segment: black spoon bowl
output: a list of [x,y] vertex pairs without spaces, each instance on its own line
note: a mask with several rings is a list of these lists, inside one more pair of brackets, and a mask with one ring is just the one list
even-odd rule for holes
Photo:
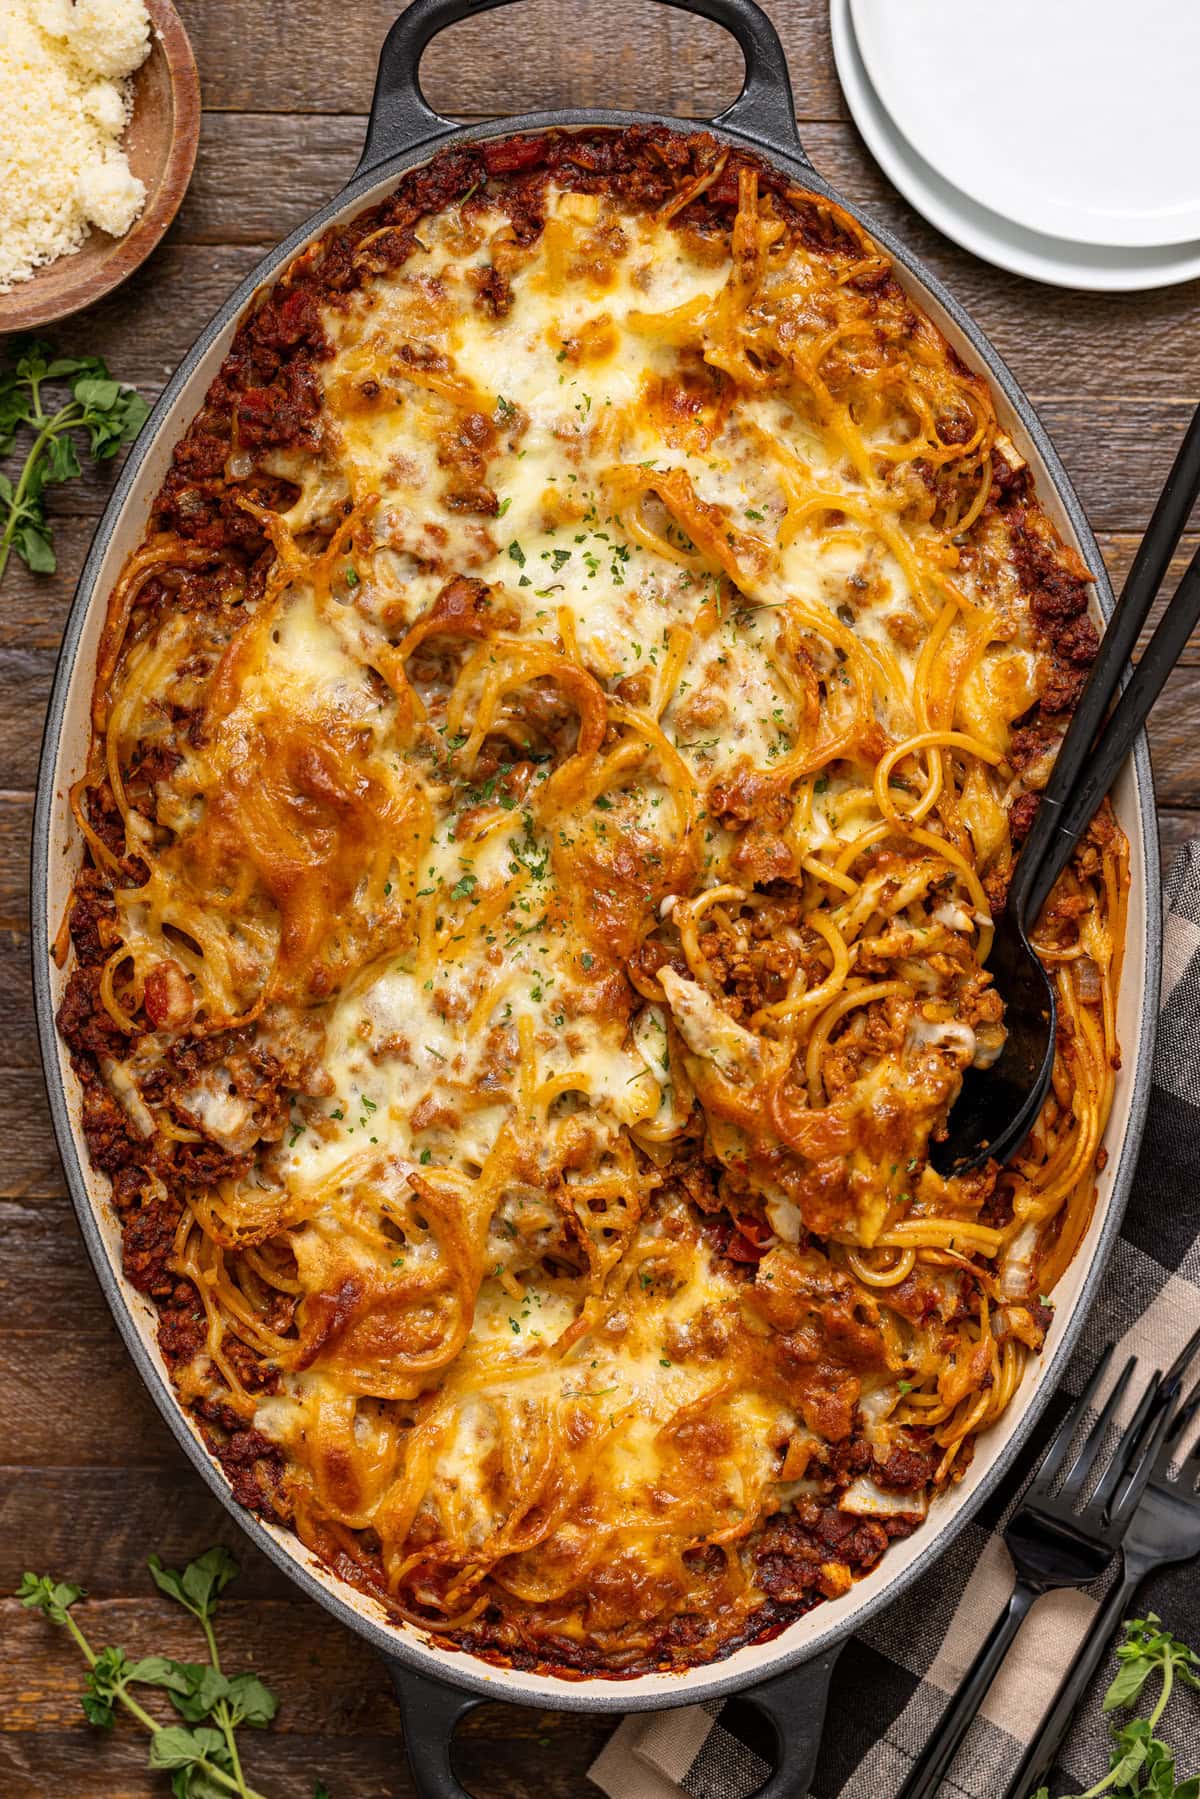
[[1006,912],[998,926],[988,962],[996,990],[1004,997],[1007,1037],[1000,1055],[988,1068],[968,1067],[948,1121],[948,1137],[931,1145],[931,1159],[936,1170],[944,1175],[966,1172],[991,1158],[1004,1163],[1028,1135],[1045,1100],[1053,1070],[1057,1007],[1053,984],[1015,915]]
[[1190,424],[1099,649],[1086,686],[1065,735],[1011,880],[1004,912],[998,921],[988,966],[1005,1008],[1006,1042],[996,1061],[986,1068],[968,1068],[948,1120],[946,1138],[930,1147],[934,1168],[943,1175],[964,1173],[992,1159],[1003,1162],[1026,1138],[1045,1100],[1053,1073],[1057,1015],[1054,985],[1029,940],[1046,899],[1117,777],[1169,675],[1200,619],[1200,550],[1192,560],[1117,704],[1104,721],[1200,489],[1200,406]]

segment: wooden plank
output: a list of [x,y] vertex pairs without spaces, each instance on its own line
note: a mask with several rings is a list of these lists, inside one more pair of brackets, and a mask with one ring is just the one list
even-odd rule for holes
[[[522,0],[520,7],[453,26],[434,41],[422,62],[421,81],[431,104],[445,113],[474,116],[579,106],[628,108],[709,117],[731,102],[740,88],[742,63],[733,41],[721,28],[693,16],[644,3],[599,8],[583,0]],[[360,0],[349,6],[331,7],[322,0],[291,0],[285,40],[265,8],[242,0],[194,0],[184,13],[200,67],[206,109],[292,113],[367,112],[372,95],[379,47],[401,8],[396,0]],[[785,44],[798,110],[807,118],[837,118],[843,108],[829,50],[825,0],[764,0]]]
[[[0,1044],[0,1082],[8,1069],[33,1069],[39,1064],[33,1022],[28,930],[0,932],[0,1017],[5,1022]],[[0,1266],[0,1282],[4,1278]]]
[[[1195,285],[1139,296],[1141,309],[1129,308],[1124,295],[1106,295],[1096,309],[1066,309],[1051,291],[990,268],[931,232],[909,230],[913,220],[893,201],[881,201],[872,213],[920,249],[992,340],[1036,402],[1053,395],[1099,411],[1083,453],[1066,464],[1076,472],[1103,457],[1109,418],[1120,421],[1126,440],[1145,432],[1149,445],[1155,438],[1160,404],[1183,407],[1179,435],[1190,411],[1180,396],[1180,368],[1194,367],[1200,350],[1200,312],[1195,303]],[[194,243],[174,233],[119,291],[80,320],[66,320],[55,339],[70,351],[93,351],[107,357],[114,372],[153,399],[207,321],[284,230],[306,216],[310,202],[290,200],[280,216],[273,196],[248,185],[228,200],[228,214],[246,219],[245,231],[216,220],[209,228],[236,231],[237,241]],[[61,494],[69,511],[93,511],[112,483],[112,463],[102,478],[73,482]],[[1142,513],[1126,513],[1098,522],[1118,531],[1142,524]],[[325,198],[337,183],[321,181],[311,199]],[[95,498],[85,507],[77,505],[77,494],[95,489]],[[1166,476],[1167,462],[1147,464]]]
[[40,1068],[6,1069],[0,1079],[0,1130],[4,1133],[6,1148],[3,1168],[0,1172],[0,1193],[5,1197],[23,1197],[30,1194],[56,1194],[65,1192],[64,1179],[53,1138]]
[[[64,1333],[60,1320],[55,1328],[25,1332],[8,1330],[0,1338],[0,1375],[6,1402],[0,1425],[0,1464],[16,1466],[158,1469],[184,1466],[184,1459],[141,1382],[97,1291],[82,1320],[72,1320],[70,1333]],[[69,1420],[63,1415],[63,1397],[74,1393]]]
[[[1190,400],[1044,391],[1031,384],[1030,395],[1074,483],[1095,530],[1112,533],[1140,532],[1149,515],[1194,408]],[[103,472],[89,469],[67,489],[51,489],[51,516],[99,516],[111,491],[116,466],[107,464]],[[138,385],[149,401],[156,397],[163,379],[140,368],[141,362],[163,363],[153,346],[154,328],[149,322],[144,333],[128,340],[124,355],[109,356],[114,372]],[[191,245],[162,253],[186,261],[211,255],[228,274],[239,261],[246,268],[254,252],[240,249],[205,252]],[[206,276],[212,302],[198,307],[197,330],[233,282],[209,271]],[[103,340],[106,353],[116,325],[100,323],[90,341]],[[1076,353],[1087,354],[1085,344]]]
[[17,933],[23,938],[27,936],[29,925],[28,895],[29,875],[29,850],[32,821],[32,797],[27,788],[15,790],[6,786],[0,776],[0,933]]
[[[172,229],[171,243],[268,245],[280,240],[339,191],[353,174],[363,146],[367,119],[360,115],[257,112],[207,113],[205,120],[204,154],[198,161],[189,192]],[[262,179],[263,168],[271,169],[271,179]]]
[[[217,1630],[221,1661],[232,1670],[256,1670],[277,1694],[281,1708],[272,1733],[278,1739],[294,1736],[353,1737],[396,1714],[383,1661],[365,1641],[293,1589],[289,1598],[243,1601],[234,1590],[222,1599]],[[81,1666],[74,1648],[47,1621],[8,1598],[0,1603],[7,1652],[0,1670],[0,1694],[5,1730],[46,1732],[68,1728],[76,1722]],[[201,1658],[204,1643],[198,1626],[180,1608],[158,1595],[145,1575],[132,1596],[89,1598],[75,1608],[76,1621],[93,1646],[120,1642],[128,1654],[161,1653],[183,1661]],[[532,1708],[498,1705],[480,1708],[461,1725],[462,1738],[494,1740],[499,1730],[508,1738],[535,1744],[555,1717],[558,1734],[591,1736],[596,1714],[555,1714]],[[154,1716],[168,1717],[170,1704],[153,1692],[144,1703]]]
[[[1062,384],[1063,369],[1070,369],[1072,390],[1179,396],[1181,369],[1194,367],[1200,350],[1200,314],[1191,285],[1138,294],[1079,295],[1066,307],[1059,291],[998,270],[954,246],[910,209],[866,155],[853,127],[845,122],[807,126],[804,137],[815,164],[849,203],[869,209],[871,218],[924,258],[980,323],[1026,384],[1050,391]],[[360,150],[366,121],[343,115],[321,118],[253,113],[212,116],[206,124],[205,152],[172,235],[172,245],[266,246],[285,235],[337,192],[352,173]],[[186,341],[183,329],[163,319],[173,346]],[[260,171],[267,164],[275,179],[264,183]]]
[[1113,532],[1139,531],[1149,516],[1194,408],[1187,400],[1144,401],[1106,395],[1080,397],[1067,393],[1043,393],[1031,388],[1032,399],[1067,470],[1094,529]]
[[1200,672],[1192,668],[1177,668],[1170,676],[1155,708],[1150,725],[1150,739],[1157,799],[1160,807],[1179,809],[1194,808],[1200,801],[1200,768],[1196,756],[1197,720],[1200,714]]
[[[29,796],[0,798],[0,900],[7,905],[6,919],[10,927],[6,953],[0,956],[0,995],[7,996],[5,1039],[0,1048],[0,1131],[7,1146],[0,1174],[0,1196],[10,1198],[62,1194],[66,1189],[53,1140],[37,1052],[30,991],[23,971],[27,950],[27,902],[25,837],[30,806]],[[1180,841],[1200,833],[1200,773],[1194,752],[1195,720],[1200,699],[1200,669],[1178,670],[1169,683],[1151,734],[1161,816],[1164,865]]]
[[241,1601],[294,1598],[296,1590],[275,1565],[259,1553],[182,1457],[167,1468],[139,1469],[134,1479],[125,1469],[16,1467],[2,1470],[0,1500],[0,1594],[9,1594],[18,1584],[31,1555],[36,1552],[39,1570],[86,1581],[90,1593],[106,1597],[146,1589],[145,1560],[154,1551],[168,1566],[179,1566],[221,1542],[231,1550],[241,1569],[234,1592]]
[[[73,594],[97,522],[92,515],[59,514],[56,518],[55,541],[59,567],[55,576],[34,575],[18,560],[11,561],[5,574],[0,622],[0,682],[4,682],[4,655],[9,651],[42,653],[34,666],[44,689],[51,673]],[[1099,532],[1098,541],[1116,591],[1120,591],[1141,537],[1139,532]],[[1148,635],[1188,561],[1200,546],[1199,530],[1186,535],[1172,563],[1163,599],[1158,603],[1143,636]],[[13,728],[27,740],[40,737],[40,710],[29,703],[24,719],[15,716],[26,703],[19,682],[12,681]],[[1200,663],[1200,627],[1184,655],[1185,662]],[[0,775],[5,768],[4,731],[9,721],[7,711],[0,718]],[[7,786],[20,785],[10,777]]]
[[[87,550],[94,521],[76,517],[64,520],[58,543],[60,571],[54,578],[37,577],[18,564],[6,577],[4,625],[0,630],[0,786],[10,791],[28,790],[36,784],[41,728],[53,678],[59,640],[80,567]],[[1136,533],[1104,533],[1099,542],[1118,594],[1139,541]],[[1159,619],[1182,572],[1200,544],[1200,536],[1189,534],[1174,559],[1162,598],[1157,601],[1141,637],[1142,646]],[[1183,666],[1200,666],[1200,625],[1180,660]],[[5,990],[4,955],[0,945],[0,998]],[[0,1066],[7,1061],[5,1047],[0,1044]]]
[[[248,1735],[244,1756],[248,1781],[273,1799],[311,1799],[319,1778],[336,1799],[410,1799],[415,1792],[408,1770],[397,1712],[392,1734],[384,1734],[387,1715],[382,1702],[369,1730],[355,1737]],[[81,1725],[51,1733],[0,1734],[0,1776],[7,1799],[155,1799],[164,1799],[164,1776],[146,1771],[144,1740],[135,1726],[120,1725],[110,1739]],[[501,1732],[512,1708],[495,1708],[501,1718],[489,1736],[469,1735],[471,1719],[464,1724],[461,1743],[456,1743],[455,1766],[468,1791],[482,1799],[580,1799],[593,1791],[585,1773],[613,1728],[613,1720],[582,1714],[545,1715],[537,1738],[510,1739]],[[472,1717],[483,1718],[489,1706]]]
[[[223,1660],[230,1668],[258,1670],[277,1693],[282,1707],[275,1729],[279,1734],[325,1732],[348,1734],[370,1725],[372,1714],[389,1702],[386,1677],[379,1659],[359,1637],[332,1622],[316,1605],[297,1594],[287,1599],[243,1602],[232,1596],[222,1601],[218,1640]],[[71,1644],[58,1637],[58,1653],[46,1653],[55,1627],[10,1599],[0,1603],[7,1654],[0,1670],[0,1698],[7,1729],[50,1731],[75,1723],[80,1667]],[[93,1644],[121,1643],[129,1653],[161,1653],[180,1659],[201,1659],[204,1642],[197,1623],[154,1590],[148,1575],[141,1576],[132,1596],[84,1601],[75,1614],[82,1630]],[[147,1709],[164,1718],[171,1708],[154,1695],[146,1701]]]
[[[106,1310],[65,1196],[0,1199],[0,1235],[5,1251],[0,1267],[0,1332],[47,1330],[52,1320],[70,1317],[73,1333],[107,1328]],[[7,1495],[0,1493],[0,1519],[4,1516]],[[0,1529],[0,1566],[3,1559],[3,1533]],[[6,1588],[0,1572],[0,1593]]]
[[[63,1206],[64,1229],[70,1229],[65,1183],[53,1140],[39,1067],[20,1067],[0,1068],[0,1130],[8,1146],[4,1166],[0,1171],[0,1200],[30,1202],[49,1197]],[[1187,806],[1161,806],[1159,816],[1160,851],[1165,875],[1178,848],[1187,841],[1200,838],[1200,809],[1194,800]],[[9,1024],[14,1053],[37,1059],[31,1002],[27,993],[18,999],[15,1015]],[[0,1288],[0,1331],[6,1306],[19,1309],[17,1298]],[[24,1277],[8,1256],[13,1286]],[[102,1302],[95,1296],[96,1318],[100,1319]],[[80,1281],[81,1289],[87,1291],[87,1280]]]

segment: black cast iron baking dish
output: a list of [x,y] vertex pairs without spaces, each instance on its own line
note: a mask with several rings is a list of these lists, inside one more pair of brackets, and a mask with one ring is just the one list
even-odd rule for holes
[[[771,1640],[681,1675],[563,1681],[490,1666],[388,1622],[378,1608],[317,1564],[294,1538],[245,1513],[175,1397],[155,1347],[149,1306],[125,1282],[102,1183],[89,1168],[78,1125],[78,1094],[53,1022],[62,977],[49,952],[79,855],[65,794],[86,747],[88,701],[99,615],[120,562],[138,539],[175,442],[195,413],[244,307],[304,243],[387,192],[397,179],[443,146],[542,130],[651,123],[695,131],[697,122],[640,113],[573,110],[457,127],[431,110],[418,87],[418,64],[428,42],[441,28],[512,0],[413,0],[384,43],[362,161],[348,186],[261,262],[216,315],[168,384],[120,477],[89,554],[69,618],[50,705],[39,774],[32,861],[33,960],[38,1028],[55,1131],[82,1233],[119,1329],[159,1410],[198,1471],[255,1543],[303,1589],[386,1656],[400,1702],[414,1781],[424,1799],[463,1799],[449,1759],[453,1726],[465,1712],[491,1698],[553,1709],[621,1712],[663,1708],[742,1693],[768,1717],[776,1739],[776,1766],[762,1799],[805,1794],[818,1746],[830,1672],[845,1639],[932,1563],[1008,1470],[1066,1364],[1116,1233],[1133,1172],[1148,1101],[1160,954],[1156,820],[1148,753],[1143,738],[1116,801],[1133,850],[1133,884],[1120,1025],[1127,1065],[1109,1133],[1110,1159],[1091,1231],[1060,1292],[1059,1313],[1043,1358],[961,1487],[938,1503],[922,1530],[889,1554],[845,1599],[821,1606]],[[870,220],[862,222],[894,259],[898,276],[972,364],[988,373],[1006,426],[1036,471],[1042,499],[1093,572],[1100,611],[1107,615],[1113,601],[1099,552],[1068,479],[1031,406],[985,337],[922,264]],[[735,104],[704,129],[765,156],[797,183],[844,204],[808,161],[797,133],[786,62],[777,33],[753,0],[662,0],[726,26],[744,52],[746,80]]]

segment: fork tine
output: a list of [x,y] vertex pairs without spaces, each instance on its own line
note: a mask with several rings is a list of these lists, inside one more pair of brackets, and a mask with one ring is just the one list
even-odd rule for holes
[[[1167,1466],[1200,1407],[1200,1381],[1198,1381],[1172,1421],[1172,1431],[1160,1458],[1165,1476]],[[1200,1438],[1180,1463],[1179,1478],[1184,1485],[1193,1486],[1200,1471]]]
[[1165,1439],[1172,1415],[1172,1406],[1169,1399],[1158,1416],[1146,1445],[1137,1460],[1131,1460],[1131,1470],[1128,1482],[1117,1504],[1110,1512],[1110,1523],[1119,1530],[1123,1530],[1143,1495],[1149,1478]]
[[[1169,1431],[1164,1446],[1161,1459],[1168,1464],[1178,1444],[1186,1432],[1200,1406],[1200,1381],[1198,1381],[1189,1394],[1180,1404],[1173,1415]],[[1189,1460],[1200,1452],[1200,1442],[1192,1450]]]
[[[1120,1483],[1137,1469],[1145,1452],[1147,1439],[1155,1430],[1160,1417],[1165,1421],[1163,1435],[1171,1417],[1173,1393],[1157,1371],[1148,1384],[1131,1421],[1123,1433],[1089,1503],[1102,1513],[1108,1508]],[[1162,1440],[1158,1435],[1156,1444]]]
[[1058,1496],[1062,1499],[1073,1500],[1079,1495],[1103,1442],[1105,1434],[1118,1407],[1136,1365],[1136,1357],[1131,1357],[1123,1369],[1095,1423],[1086,1437],[1074,1462],[1064,1480]]
[[1200,1346],[1200,1329],[1198,1329],[1176,1358],[1164,1377],[1164,1382],[1182,1384],[1182,1379],[1190,1363]]
[[[1167,1432],[1157,1454],[1152,1477],[1157,1480],[1169,1479],[1169,1471],[1178,1446],[1200,1406],[1200,1380],[1172,1412]],[[1173,1394],[1178,1392],[1184,1375],[1200,1344],[1200,1330],[1196,1331],[1172,1364],[1163,1378],[1164,1391],[1173,1389]],[[1200,1443],[1196,1444],[1180,1466],[1181,1475],[1189,1465],[1193,1473],[1200,1464]]]
[[1088,1407],[1110,1363],[1114,1347],[1110,1343],[1103,1351],[1089,1379],[1075,1404],[1063,1419],[1039,1468],[1030,1492],[1047,1492],[1064,1459],[1079,1425],[1086,1415]]

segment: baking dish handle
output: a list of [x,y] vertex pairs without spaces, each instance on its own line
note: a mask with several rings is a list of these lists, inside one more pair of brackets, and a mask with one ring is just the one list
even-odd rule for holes
[[[510,4],[514,0],[412,0],[389,31],[382,48],[364,148],[354,179],[371,172],[390,159],[456,130],[458,126],[435,111],[424,98],[419,79],[420,58],[435,35],[460,20]],[[745,61],[744,83],[736,101],[712,123],[732,128],[770,149],[775,148],[808,162],[799,140],[785,54],[776,30],[755,0],[659,0],[664,4],[710,19],[726,28],[737,40]]]
[[775,1734],[775,1765],[771,1777],[752,1799],[803,1799],[810,1791],[823,1733],[831,1677],[843,1645],[839,1642],[821,1654],[776,1677],[746,1690],[737,1697],[764,1713]]
[[416,1799],[469,1799],[453,1772],[451,1751],[454,1732],[461,1719],[486,1701],[479,1697],[418,1674],[400,1662],[387,1657],[387,1666],[402,1717],[405,1746]]
[[[802,1799],[809,1791],[820,1744],[832,1671],[840,1652],[841,1644],[787,1672],[736,1696],[765,1714],[775,1734],[775,1766],[769,1779],[752,1799]],[[470,1799],[453,1772],[451,1746],[457,1723],[486,1700],[415,1673],[402,1663],[389,1658],[388,1667],[402,1716],[405,1742],[414,1789],[418,1799]]]

